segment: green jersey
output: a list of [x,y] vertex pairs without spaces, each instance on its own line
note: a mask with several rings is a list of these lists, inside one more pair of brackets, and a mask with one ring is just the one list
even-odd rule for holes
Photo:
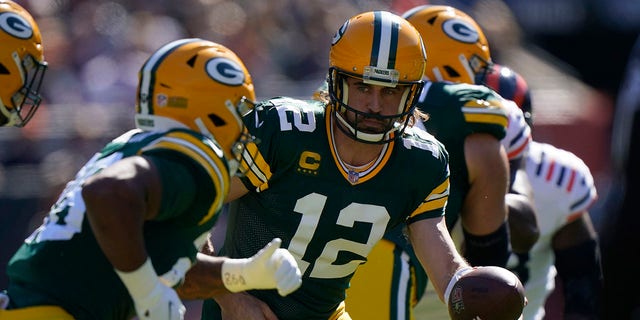
[[196,257],[216,219],[228,189],[229,173],[221,149],[210,139],[189,130],[173,130],[165,132],[147,132],[132,130],[117,138],[90,159],[66,187],[42,224],[24,243],[10,260],[7,271],[9,278],[8,292],[12,309],[38,305],[59,305],[77,319],[129,319],[136,314],[133,303],[126,289],[98,245],[85,214],[85,207],[81,194],[83,181],[104,168],[123,158],[135,155],[143,155],[149,158],[159,170],[162,183],[162,200],[160,212],[153,221],[147,221],[144,226],[145,247],[157,273],[167,282],[175,285],[179,284]]
[[463,201],[470,187],[464,151],[464,143],[467,136],[474,133],[486,133],[495,136],[497,140],[501,140],[506,134],[508,119],[506,108],[502,104],[503,99],[492,90],[484,86],[465,84],[456,84],[445,82],[427,82],[419,99],[418,108],[429,115],[429,119],[423,123],[427,131],[432,134],[445,145],[450,157],[451,183],[451,192],[446,209],[447,223],[449,227],[453,227],[459,215]]
[[[474,133],[486,133],[495,136],[497,140],[501,140],[506,134],[508,119],[507,110],[502,104],[503,99],[492,90],[484,86],[465,84],[457,84],[446,82],[427,82],[419,98],[418,108],[429,116],[428,120],[423,123],[425,129],[444,144],[449,154],[451,177],[451,188],[446,210],[447,227],[451,229],[458,220],[461,208],[470,186],[464,151],[464,143],[467,136]],[[421,271],[420,264],[402,233],[401,229],[397,228],[388,234],[386,238],[401,246],[412,255],[413,264]],[[418,296],[422,295],[426,286],[426,276],[422,270],[416,278],[418,282]]]
[[[237,201],[238,210],[229,216],[227,235],[221,254],[236,258],[252,256],[274,237],[282,238],[284,246],[295,256],[303,275],[302,288],[283,298],[274,290],[257,290],[249,292],[267,303],[280,319],[328,319],[343,300],[351,277],[361,263],[365,262],[373,246],[393,227],[419,220],[443,216],[448,192],[448,156],[443,146],[425,131],[408,128],[403,136],[385,145],[379,157],[370,164],[355,172],[339,158],[334,144],[330,108],[319,102],[277,98],[259,104],[244,120],[249,130],[260,142],[256,145],[250,145],[243,165],[249,169],[243,181],[250,192]],[[219,314],[208,315],[205,304],[205,319],[219,318]]]

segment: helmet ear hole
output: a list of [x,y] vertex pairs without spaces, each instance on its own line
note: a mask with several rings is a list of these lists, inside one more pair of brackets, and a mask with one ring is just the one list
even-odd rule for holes
[[10,73],[8,69],[3,65],[5,64],[0,63],[0,74],[4,74],[6,75]]
[[443,66],[443,67],[447,74],[449,78],[459,78],[460,76],[460,74],[452,67],[448,65]]
[[208,116],[212,123],[217,127],[223,126],[227,124],[227,123],[224,119],[220,117],[215,114],[208,114]]

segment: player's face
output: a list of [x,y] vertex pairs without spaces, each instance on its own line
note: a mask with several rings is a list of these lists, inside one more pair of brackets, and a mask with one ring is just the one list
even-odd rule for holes
[[[404,91],[408,88],[399,85],[393,88],[368,84],[364,83],[361,79],[351,78],[347,78],[348,90],[349,94],[348,99],[348,105],[358,111],[375,116],[389,116],[397,114],[402,98]],[[364,132],[373,133],[378,133],[386,131],[389,127],[392,120],[373,117],[360,116],[357,122],[352,118],[356,115],[350,112],[346,114],[351,123],[357,123],[357,129]]]

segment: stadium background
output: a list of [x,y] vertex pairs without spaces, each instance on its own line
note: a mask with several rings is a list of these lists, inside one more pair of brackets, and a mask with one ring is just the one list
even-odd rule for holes
[[[90,0],[20,0],[16,1],[32,12],[42,31],[46,59],[49,65],[43,88],[44,102],[34,119],[23,129],[3,128],[0,139],[0,289],[6,285],[5,264],[26,235],[41,223],[43,217],[66,183],[92,154],[113,138],[134,125],[132,119],[138,69],[149,54],[163,44],[180,37],[199,37],[220,42],[233,49],[245,62],[253,76],[258,97],[265,98],[278,95],[306,97],[318,86],[326,71],[330,39],[336,28],[349,17],[361,11],[384,9],[399,13],[427,1],[307,0],[241,1],[209,0]],[[617,92],[630,49],[640,29],[640,0],[470,0],[466,1],[430,1],[430,3],[453,5],[471,14],[485,30],[496,62],[509,66],[524,76],[532,90],[535,119],[534,136],[537,141],[549,142],[573,152],[583,158],[594,174],[601,199],[605,198],[610,184],[610,138],[612,114]],[[597,227],[606,217],[605,201],[600,201],[591,212]]]

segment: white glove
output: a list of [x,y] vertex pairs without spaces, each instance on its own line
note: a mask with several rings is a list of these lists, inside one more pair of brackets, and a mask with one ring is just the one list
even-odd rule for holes
[[222,266],[222,279],[225,286],[230,292],[236,292],[254,289],[277,289],[280,296],[285,296],[297,290],[302,285],[301,274],[295,259],[288,250],[280,248],[281,243],[281,239],[275,238],[255,255],[253,257],[244,259],[229,259],[225,260]]
[[130,272],[124,272],[115,270],[129,292],[134,303],[137,315],[140,320],[183,320],[186,310],[175,290],[165,285],[161,282],[154,269],[150,259],[147,259],[145,263],[139,268]]

